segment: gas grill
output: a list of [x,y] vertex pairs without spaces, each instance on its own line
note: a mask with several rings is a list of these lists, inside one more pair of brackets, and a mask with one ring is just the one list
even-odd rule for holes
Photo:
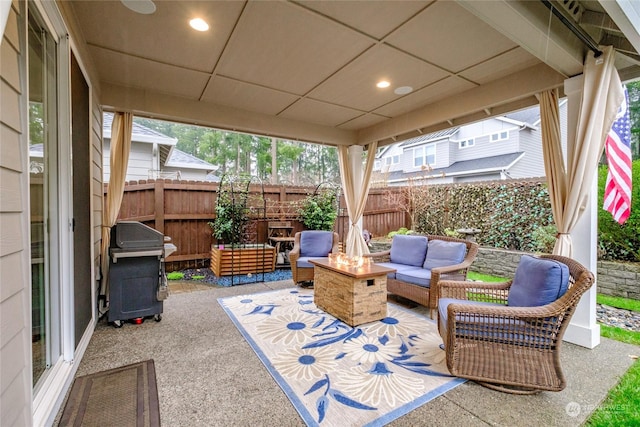
[[167,255],[175,250],[175,245],[165,243],[165,235],[139,222],[133,221],[121,221],[112,227],[111,232],[109,277],[109,302],[108,321],[120,328],[125,320],[138,319],[140,323],[147,317],[152,317],[157,321],[162,320],[163,300],[167,297],[168,292],[164,267],[164,260]]

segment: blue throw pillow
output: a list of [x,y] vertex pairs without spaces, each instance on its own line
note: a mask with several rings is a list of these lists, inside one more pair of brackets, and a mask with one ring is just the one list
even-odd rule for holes
[[392,240],[392,243],[390,251],[390,262],[414,266],[422,266],[427,252],[427,245],[428,241],[426,236],[410,235],[395,235]]
[[508,306],[530,307],[541,306],[551,303],[561,297],[565,293],[568,288],[569,278],[569,270],[566,265],[555,260],[539,258],[528,255],[523,255],[516,270],[515,276],[508,297]]
[[428,244],[428,248],[426,258],[422,267],[430,270],[434,268],[459,264],[464,260],[467,248],[465,243],[459,242],[451,242],[440,240],[431,240]]
[[313,230],[307,230],[300,233],[300,253],[302,257],[327,257],[332,250],[333,244],[333,232],[329,231]]

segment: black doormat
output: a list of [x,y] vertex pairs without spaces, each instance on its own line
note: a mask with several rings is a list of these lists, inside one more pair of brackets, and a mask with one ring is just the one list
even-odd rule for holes
[[153,359],[88,375],[77,377],[74,382],[60,421],[59,426],[122,426],[155,427],[160,425],[159,405],[154,364]]

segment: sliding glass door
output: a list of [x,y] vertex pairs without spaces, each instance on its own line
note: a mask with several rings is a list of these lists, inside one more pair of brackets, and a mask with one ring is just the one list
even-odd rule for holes
[[57,47],[55,40],[46,29],[36,11],[29,9],[28,43],[29,95],[29,134],[30,184],[29,188],[31,231],[32,320],[32,339],[33,385],[37,390],[39,382],[47,371],[61,357],[61,321],[60,316],[59,251],[55,249],[59,238],[58,225],[59,221],[57,161],[58,134]]

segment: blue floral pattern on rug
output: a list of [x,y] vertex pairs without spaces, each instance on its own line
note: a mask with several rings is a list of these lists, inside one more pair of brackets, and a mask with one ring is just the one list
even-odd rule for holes
[[449,375],[445,361],[445,353],[438,347],[442,342],[434,322],[410,310],[389,303],[387,316],[382,320],[352,327],[316,307],[313,301],[313,290],[297,289],[276,291],[218,299],[220,303],[291,400],[307,425],[337,426],[352,425],[383,425],[427,402],[464,381]]

